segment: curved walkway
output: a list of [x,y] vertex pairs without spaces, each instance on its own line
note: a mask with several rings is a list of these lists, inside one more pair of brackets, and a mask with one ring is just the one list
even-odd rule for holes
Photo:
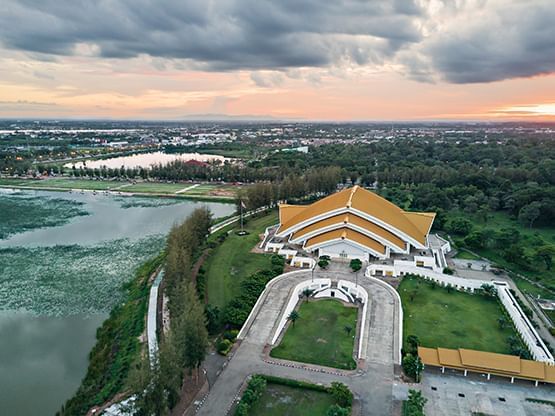
[[[311,278],[311,271],[297,271],[281,275],[269,282],[240,333],[240,344],[227,366],[216,381],[198,414],[211,416],[226,415],[233,404],[242,384],[249,375],[257,373],[271,375],[317,383],[329,384],[334,381],[339,381],[349,386],[359,403],[363,415],[391,415],[394,364],[399,362],[399,332],[400,304],[393,288],[382,282],[366,278],[360,272],[358,283],[366,289],[370,297],[367,313],[365,337],[363,344],[363,352],[358,369],[354,371],[343,371],[322,367],[320,372],[316,366],[305,366],[300,363],[280,362],[267,360],[266,353],[270,342],[293,289],[300,282]],[[355,275],[347,270],[347,265],[331,264],[329,270],[316,270],[314,278],[329,278],[334,281],[343,280],[355,281]]]

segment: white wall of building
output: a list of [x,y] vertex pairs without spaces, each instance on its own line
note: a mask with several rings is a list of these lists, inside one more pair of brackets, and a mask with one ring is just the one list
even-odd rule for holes
[[331,258],[341,258],[354,259],[356,258],[362,261],[368,261],[368,253],[367,251],[346,242],[341,241],[336,243],[328,245],[319,249],[319,256],[327,255]]

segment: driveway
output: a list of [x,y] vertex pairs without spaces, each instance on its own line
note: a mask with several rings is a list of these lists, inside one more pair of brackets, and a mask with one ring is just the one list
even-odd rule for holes
[[[329,384],[334,381],[339,381],[349,386],[358,401],[362,415],[390,415],[392,407],[392,393],[394,377],[394,365],[399,359],[399,302],[393,288],[383,282],[363,277],[362,271],[359,273],[358,284],[364,287],[369,294],[364,345],[366,346],[358,370],[350,372],[286,362],[294,366],[288,366],[266,359],[265,348],[269,343],[293,289],[298,283],[311,278],[311,271],[301,271],[281,275],[270,282],[260,298],[245,326],[244,337],[235,353],[224,370],[216,380],[198,415],[226,415],[236,399],[241,386],[248,376],[257,373],[301,380],[313,383]],[[316,270],[314,278],[325,278],[349,280],[355,282],[355,274],[348,270],[347,265],[339,264],[331,264],[329,270]]]

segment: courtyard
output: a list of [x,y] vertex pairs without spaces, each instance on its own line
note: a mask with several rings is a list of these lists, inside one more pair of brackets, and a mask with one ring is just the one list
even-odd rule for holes
[[402,301],[404,314],[403,325],[403,332],[405,340],[410,335],[416,335],[419,339],[422,346],[434,348],[438,347],[449,348],[464,348],[498,353],[511,354],[511,349],[506,339],[517,336],[508,317],[503,329],[497,320],[505,314],[496,297],[487,297],[482,295],[460,292],[453,289],[449,291],[445,288],[438,285],[434,285],[419,278],[413,277],[405,277],[398,288]]
[[331,299],[303,301],[298,311],[299,318],[294,322],[290,322],[285,334],[277,347],[272,350],[270,355],[275,358],[350,370],[357,368],[353,355],[358,309],[351,305],[345,305],[339,301]]

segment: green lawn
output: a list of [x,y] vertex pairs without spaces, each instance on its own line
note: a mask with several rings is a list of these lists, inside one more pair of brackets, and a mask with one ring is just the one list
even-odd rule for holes
[[335,403],[331,394],[325,392],[302,388],[298,387],[294,387],[268,382],[266,389],[260,398],[249,410],[249,416],[325,416],[327,409]]
[[[337,300],[326,299],[317,301],[304,302],[298,310],[300,317],[295,324],[289,326],[280,344],[270,352],[270,356],[277,358],[344,369],[356,369],[356,363],[352,357],[354,346],[354,339],[357,319],[358,309],[353,307],[347,307]],[[348,336],[344,328],[348,325],[354,329]]]
[[455,258],[459,259],[472,260],[480,260],[480,257],[475,255],[472,253],[464,249],[459,249],[456,255],[455,254]]
[[180,190],[184,189],[193,185],[194,184],[188,183],[168,183],[146,182],[141,182],[124,188],[123,187],[121,191],[132,192],[159,193],[172,194]]
[[217,306],[221,309],[234,297],[238,294],[240,282],[256,271],[264,269],[271,269],[270,254],[250,253],[251,249],[260,241],[258,235],[264,232],[265,228],[278,222],[277,212],[272,212],[271,214],[249,220],[244,228],[251,233],[245,236],[239,236],[234,233],[230,234],[226,240],[214,250],[204,264],[206,272],[206,279],[208,303]]
[[[510,349],[507,342],[508,337],[516,334],[512,327],[500,330],[497,320],[502,314],[502,308],[496,298],[489,298],[479,295],[473,295],[453,290],[450,294],[440,286],[433,288],[431,284],[419,278],[404,278],[398,288],[402,301],[404,322],[403,334],[406,340],[408,335],[417,335],[423,347],[465,348],[492,352],[510,354]],[[410,299],[414,290],[416,292],[412,301]]]
[[39,188],[53,188],[76,189],[105,190],[112,189],[128,183],[124,181],[99,181],[82,179],[51,178],[40,180],[26,179],[0,179],[0,185],[15,186],[27,186]]

